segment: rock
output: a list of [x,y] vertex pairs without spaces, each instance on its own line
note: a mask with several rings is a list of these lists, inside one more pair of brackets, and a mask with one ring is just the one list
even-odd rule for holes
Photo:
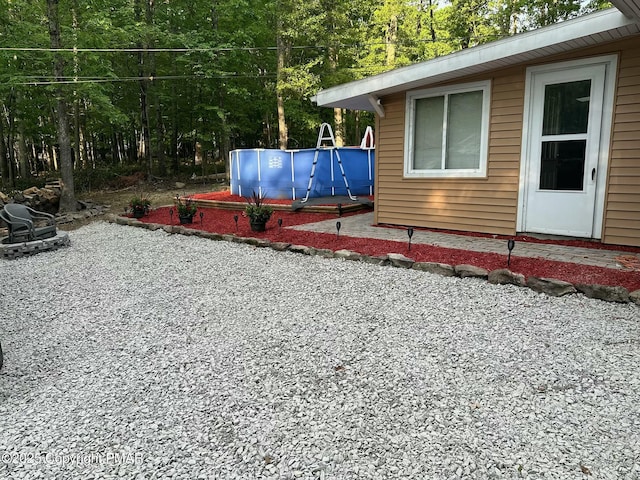
[[376,265],[384,266],[388,265],[389,261],[387,256],[376,256],[362,255],[362,260],[366,263],[368,263]]
[[257,247],[266,247],[270,246],[270,242],[269,240],[252,237],[246,237],[242,238],[242,243],[244,243]]
[[280,251],[284,251],[288,249],[290,245],[289,243],[281,242],[272,242],[270,246],[273,250]]
[[315,249],[315,254],[324,258],[334,258],[334,256],[335,256],[333,251],[329,249]]
[[220,234],[211,232],[199,231],[198,236],[208,239],[213,240],[219,241],[223,239],[223,236]]
[[342,249],[334,252],[334,257],[336,258],[340,258],[348,260],[361,260],[361,255],[355,252],[348,250],[344,249]]
[[454,268],[455,273],[462,278],[472,277],[470,278],[479,278],[486,279],[488,276],[488,272],[486,269],[467,264],[463,264],[457,265]]
[[401,254],[395,253],[389,253],[387,256],[391,264],[396,267],[403,268],[411,268],[415,261]]
[[610,286],[595,284],[576,284],[575,288],[582,293],[591,298],[594,298],[610,302],[614,302],[625,303],[629,301],[629,293],[626,288],[619,286]]
[[155,231],[161,229],[162,229],[163,225],[154,223],[146,223],[145,226],[148,230]]
[[529,288],[540,293],[544,293],[548,295],[558,297],[576,293],[575,287],[570,283],[555,279],[532,277],[534,276],[528,278],[526,283]]
[[431,262],[415,262],[412,266],[413,269],[430,273],[437,274],[443,276],[455,276],[454,268],[450,265],[441,263]]
[[186,184],[182,182],[175,182],[175,188],[180,189],[182,189],[186,187]]
[[307,255],[312,255],[314,250],[313,249],[313,248],[302,245],[290,245],[288,249],[290,251],[295,253],[299,253]]
[[634,303],[638,305],[640,305],[640,290],[635,290],[629,294],[629,300]]
[[522,287],[526,285],[524,276],[522,274],[514,273],[507,269],[498,269],[493,271],[488,274],[488,279],[489,283],[503,285],[507,284],[511,284]]

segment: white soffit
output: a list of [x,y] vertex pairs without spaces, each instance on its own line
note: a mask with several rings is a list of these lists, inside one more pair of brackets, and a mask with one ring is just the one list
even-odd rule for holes
[[[614,8],[598,12],[479,46],[459,51],[455,53],[320,91],[311,99],[321,106],[373,111],[370,96],[378,97],[419,87],[425,87],[429,85],[516,64],[527,62],[553,55],[634,35],[640,32],[640,28],[637,22]],[[616,3],[622,2],[631,3],[638,0],[616,0]]]
[[611,0],[611,3],[621,12],[626,16],[636,21],[640,20],[640,0]]

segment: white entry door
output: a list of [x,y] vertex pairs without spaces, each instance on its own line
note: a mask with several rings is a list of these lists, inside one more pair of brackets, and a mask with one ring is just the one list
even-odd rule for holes
[[596,64],[551,71],[533,72],[530,78],[528,145],[524,152],[527,157],[523,163],[525,183],[522,190],[524,198],[522,230],[532,232],[581,237],[594,237],[594,214],[596,203],[597,177],[606,173],[598,171],[605,85],[606,64]]

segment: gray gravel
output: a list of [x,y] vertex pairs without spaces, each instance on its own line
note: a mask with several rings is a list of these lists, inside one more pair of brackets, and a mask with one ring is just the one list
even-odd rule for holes
[[611,304],[577,295],[556,299],[512,286],[496,286],[476,280],[441,277],[421,272],[297,254],[99,223],[72,232],[72,247],[0,264],[0,338],[6,357],[0,380],[0,478],[213,478],[334,479],[563,478],[640,479],[640,307],[630,304]]

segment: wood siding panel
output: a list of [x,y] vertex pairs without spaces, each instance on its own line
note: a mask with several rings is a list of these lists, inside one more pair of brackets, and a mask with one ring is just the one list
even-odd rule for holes
[[636,37],[635,41],[626,42],[620,53],[619,62],[619,73],[613,118],[611,150],[608,175],[608,186],[606,196],[602,239],[605,243],[640,246],[640,57],[638,45],[639,41]]
[[[521,136],[523,121],[524,96],[526,64],[498,70],[482,76],[471,76],[451,83],[491,80],[491,115],[489,133],[487,177],[464,179],[432,179],[404,178],[404,142],[406,97],[404,92],[384,97],[382,103],[385,109],[385,118],[376,118],[377,146],[376,202],[374,218],[377,223],[473,231],[500,234],[515,234],[519,187]],[[619,55],[618,71],[608,172],[609,178],[605,199],[602,239],[605,243],[640,246],[640,124],[640,35],[626,40],[608,43],[595,47],[551,56],[534,64],[544,64],[614,53]]]
[[[376,222],[380,223],[506,234],[514,234],[516,220],[524,88],[524,68],[508,69],[505,74],[492,78],[491,93],[491,117],[489,135],[487,177],[464,179],[404,178],[404,113],[406,102],[404,94],[385,97],[382,102],[385,107],[385,117],[379,119],[378,151],[379,153],[375,213]],[[487,78],[474,78],[467,81],[483,80]]]

